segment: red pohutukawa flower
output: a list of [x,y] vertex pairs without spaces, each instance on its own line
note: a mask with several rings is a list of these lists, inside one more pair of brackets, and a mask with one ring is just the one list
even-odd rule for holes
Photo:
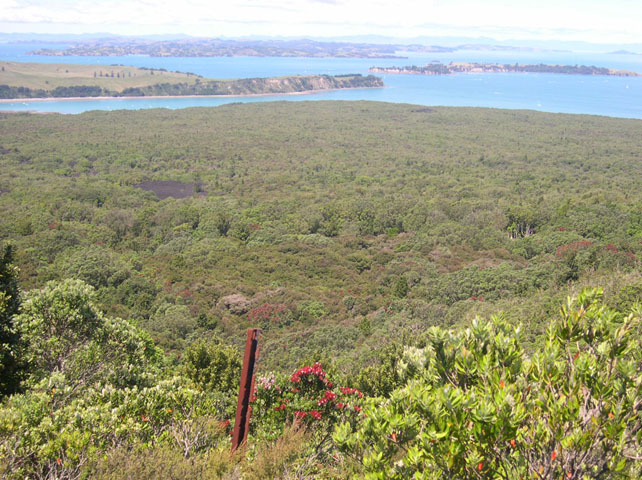
[[292,374],[290,381],[294,383],[299,383],[303,380],[307,380],[309,382],[314,381],[315,376],[319,381],[325,384],[329,383],[326,378],[326,372],[323,371],[321,364],[317,361],[312,367],[308,366],[302,368]]
[[350,395],[354,394],[361,398],[363,397],[363,395],[359,390],[355,388],[345,387],[341,387],[340,390],[344,395]]
[[328,391],[327,391],[324,396],[323,398],[318,401],[318,405],[321,406],[333,401],[336,399],[336,395],[334,392]]

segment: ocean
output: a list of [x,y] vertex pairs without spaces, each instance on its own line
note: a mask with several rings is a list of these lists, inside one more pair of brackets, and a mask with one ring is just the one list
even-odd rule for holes
[[[206,106],[216,106],[232,102],[346,100],[365,100],[435,106],[470,106],[598,115],[632,118],[642,118],[642,77],[587,76],[525,73],[492,74],[488,73],[441,76],[401,75],[382,75],[387,88],[330,91],[303,95],[280,95],[253,97],[151,98],[146,99],[124,98],[101,100],[54,100],[27,102],[19,100],[0,104],[0,110],[50,112],[75,114],[90,110],[166,108],[173,109]],[[592,65],[642,72],[642,55],[614,54],[583,52],[480,51],[474,50],[449,53],[407,54],[409,59],[366,59],[255,57],[183,57],[161,58],[141,56],[107,57],[50,57],[25,55],[29,51],[41,47],[55,48],[59,45],[46,44],[0,44],[0,59],[9,61],[111,65],[118,64],[190,72],[212,78],[231,78],[264,77],[305,74],[336,74],[359,73],[366,75],[371,66],[392,66],[421,65],[437,60],[442,62],[463,61],[486,63],[498,63]]]

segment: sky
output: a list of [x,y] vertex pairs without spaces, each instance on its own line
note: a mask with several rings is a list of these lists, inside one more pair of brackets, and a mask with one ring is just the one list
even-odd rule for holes
[[642,0],[305,0],[5,0],[0,0],[0,33],[88,33],[105,32],[127,35],[183,33],[194,36],[220,37],[267,36],[322,37],[361,35],[381,35],[395,37],[442,36],[490,37],[498,40],[521,39],[583,41],[598,43],[642,43]]

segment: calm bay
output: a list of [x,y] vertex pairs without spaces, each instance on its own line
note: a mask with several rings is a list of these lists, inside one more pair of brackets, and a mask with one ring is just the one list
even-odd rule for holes
[[[442,76],[403,75],[382,75],[388,88],[327,91],[302,95],[283,95],[244,97],[186,97],[132,98],[29,101],[17,100],[0,104],[0,110],[71,113],[79,113],[90,110],[102,110],[164,108],[172,109],[205,106],[216,106],[232,102],[340,100],[365,100],[435,106],[472,106],[515,109],[527,109],[551,112],[578,113],[634,118],[642,118],[642,77],[630,77],[508,73],[502,74],[485,73]],[[496,63],[591,65],[642,72],[642,55],[591,53],[511,51],[459,51],[451,53],[408,54],[409,59],[398,59],[243,57],[156,57],[136,56],[114,57],[51,57],[26,55],[27,51],[42,47],[57,48],[51,44],[0,44],[0,59],[9,61],[111,65],[116,64],[190,72],[211,78],[267,77],[302,74],[332,74],[361,73],[365,75],[372,66],[392,66],[421,65],[437,60],[442,62],[461,61]]]

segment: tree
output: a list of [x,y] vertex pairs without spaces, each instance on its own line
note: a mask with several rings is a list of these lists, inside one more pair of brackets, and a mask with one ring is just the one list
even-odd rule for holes
[[219,212],[215,218],[215,226],[218,232],[222,236],[226,236],[231,226],[231,219],[229,215],[225,212]]
[[535,233],[537,228],[541,222],[537,212],[529,206],[514,206],[507,209],[506,213],[507,219],[506,229],[510,238],[513,239],[526,237]]
[[239,353],[235,348],[224,344],[217,338],[199,340],[188,347],[185,353],[185,372],[190,379],[203,390],[229,393],[234,391],[238,387],[241,370],[241,361]]
[[11,245],[6,245],[0,259],[0,398],[18,391],[20,383],[22,370],[17,350],[20,338],[14,326],[14,319],[20,308],[20,293],[17,281],[18,270],[13,264],[13,249]]
[[404,276],[400,276],[395,283],[393,289],[393,294],[398,298],[404,298],[408,294],[409,288],[407,280]]
[[24,357],[30,364],[29,384],[32,385],[53,374],[63,375],[74,388],[101,380],[108,380],[115,385],[136,383],[138,377],[150,363],[154,363],[159,354],[148,335],[121,319],[105,317],[97,307],[95,289],[81,280],[66,280],[61,282],[50,282],[42,289],[28,292],[25,296],[21,313],[15,318],[15,324],[24,344]]
[[397,343],[392,343],[386,345],[376,357],[377,361],[375,365],[371,365],[361,369],[355,380],[356,386],[365,394],[369,396],[389,396],[391,392],[402,384],[402,379],[399,374],[399,364],[403,351],[403,347]]

